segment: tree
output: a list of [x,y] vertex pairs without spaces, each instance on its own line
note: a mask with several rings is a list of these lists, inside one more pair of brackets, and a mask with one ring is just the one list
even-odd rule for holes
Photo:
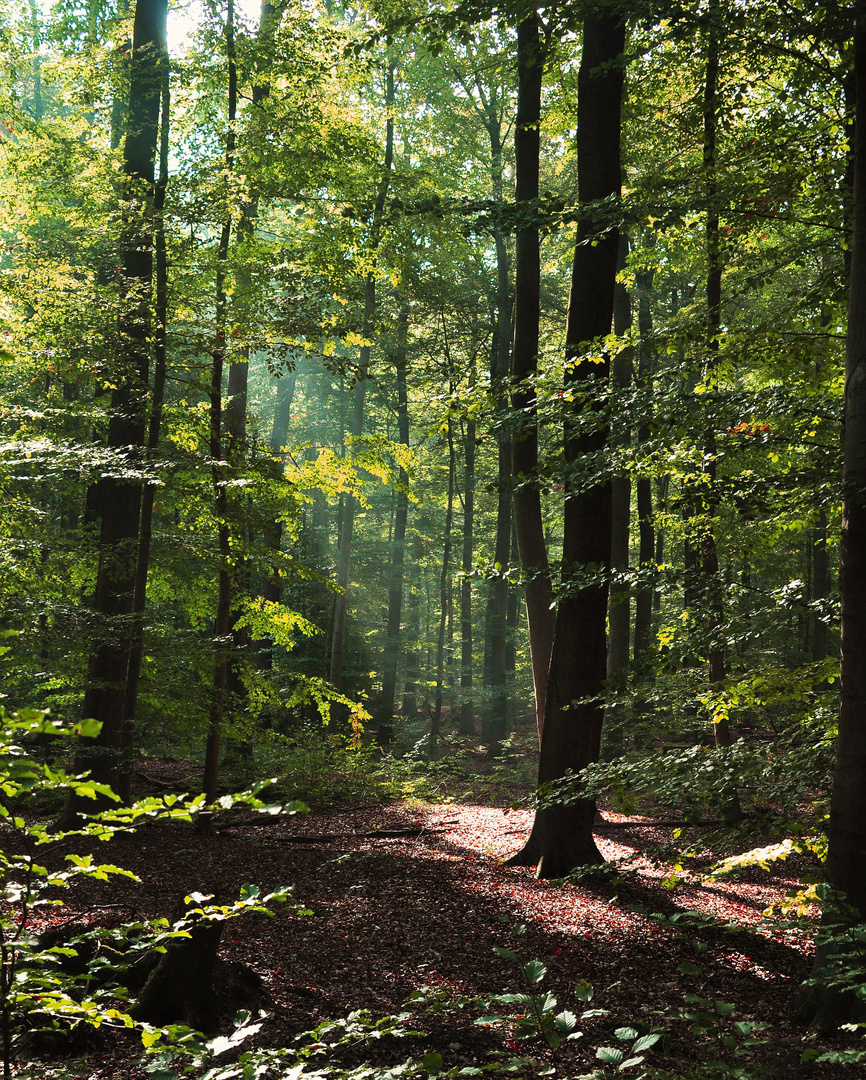
[[99,564],[93,610],[100,621],[100,634],[90,658],[83,712],[103,725],[92,746],[81,746],[79,768],[89,768],[94,779],[110,786],[117,785],[127,679],[131,647],[128,618],[133,610],[142,488],[134,473],[144,442],[147,392],[151,355],[154,171],[166,58],[166,0],[138,0],[135,10],[127,127],[123,156],[124,179],[123,188],[124,226],[121,243],[122,293],[118,332],[119,350],[115,363],[116,387],[112,393],[108,445],[116,456],[115,474],[103,477]]
[[[611,532],[610,483],[597,475],[608,437],[603,403],[611,362],[602,342],[611,329],[619,236],[614,216],[621,183],[620,133],[625,25],[617,14],[584,21],[578,97],[578,190],[581,207],[574,257],[566,334],[565,391],[572,399],[565,418],[565,462],[573,471],[566,496],[563,550],[563,586],[558,602],[538,771],[539,786],[559,780],[570,770],[576,773],[599,757],[606,671],[606,629]],[[595,800],[584,798],[565,804],[550,801],[538,809],[525,847],[508,862],[513,865],[537,865],[539,877],[563,877],[580,864],[602,861],[592,835]]]

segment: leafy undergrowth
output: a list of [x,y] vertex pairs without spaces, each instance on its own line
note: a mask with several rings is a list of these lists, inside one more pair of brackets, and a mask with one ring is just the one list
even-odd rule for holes
[[[565,885],[539,882],[530,870],[505,868],[500,861],[519,846],[531,813],[479,805],[397,803],[326,810],[288,819],[228,819],[216,837],[195,836],[188,825],[153,824],[109,842],[111,861],[134,871],[142,881],[114,880],[109,898],[96,882],[82,881],[66,896],[64,913],[102,918],[96,906],[109,901],[141,917],[168,915],[182,895],[197,891],[232,897],[249,880],[268,890],[292,882],[296,902],[312,910],[234,920],[223,935],[222,957],[249,965],[263,979],[268,1011],[248,1046],[283,1048],[312,1030],[309,1069],[397,1065],[411,1056],[424,1076],[459,1069],[509,1069],[515,1075],[598,1076],[839,1076],[840,1065],[801,1064],[803,1050],[834,1051],[849,1045],[844,1038],[820,1043],[787,1023],[810,964],[812,927],[793,928],[763,919],[761,913],[799,885],[791,866],[783,862],[773,875],[708,883],[642,856],[640,851],[671,836],[667,829],[634,825],[612,813],[597,828],[598,845],[608,860],[631,860],[629,872]],[[140,1041],[134,1033],[99,1031],[62,1065],[64,1077],[142,1077]],[[338,1029],[340,1040],[323,1033],[319,1025],[362,1009],[369,1013]],[[70,842],[50,846],[45,862],[61,862]],[[223,1031],[232,1030],[232,1016],[223,1012]],[[237,1052],[230,1049],[217,1062],[229,1063]],[[377,1017],[398,1016],[376,1028]]]

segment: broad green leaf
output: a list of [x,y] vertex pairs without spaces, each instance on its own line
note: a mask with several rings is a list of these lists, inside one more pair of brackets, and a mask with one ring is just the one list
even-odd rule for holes
[[525,964],[522,969],[523,975],[527,982],[531,985],[537,984],[543,980],[547,973],[547,968],[540,960],[532,960]]

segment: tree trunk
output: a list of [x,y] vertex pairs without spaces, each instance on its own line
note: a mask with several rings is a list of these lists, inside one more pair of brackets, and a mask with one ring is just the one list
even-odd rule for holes
[[[159,443],[167,367],[168,266],[164,218],[164,207],[168,178],[169,127],[170,115],[169,72],[166,64],[162,93],[159,177],[154,194],[154,241],[156,260],[154,345],[155,363],[147,446],[152,465]],[[121,761],[117,793],[126,804],[131,801],[132,756],[141,670],[144,653],[144,618],[152,538],[152,521],[157,484],[155,479],[144,485],[141,506],[141,517],[133,607],[133,638],[127,675],[121,743]]]
[[448,601],[448,596],[455,473],[455,457],[452,421],[449,414],[447,422],[447,437],[449,457],[448,484],[439,595],[440,605],[440,615],[437,639],[435,704],[431,723],[429,743],[429,756],[432,761],[436,758],[441,725],[445,668],[445,636]]
[[[476,442],[476,425],[475,420],[467,417],[464,436],[464,477],[462,570],[460,604],[461,644],[461,672],[460,676],[461,694],[459,729],[461,734],[474,735],[475,727],[473,693],[473,633],[472,610],[472,582],[475,476]],[[475,379],[473,370],[470,375],[473,386]]]
[[[227,350],[227,315],[226,270],[231,232],[232,216],[227,205],[221,231],[217,254],[215,296],[215,326],[212,354],[210,397],[210,452],[218,535],[219,573],[218,599],[214,630],[215,659],[212,679],[209,723],[204,765],[203,788],[208,804],[216,798],[230,640],[232,581],[232,555],[229,522],[229,505],[223,461],[222,438],[222,383]],[[225,30],[226,51],[228,62],[228,121],[226,133],[225,176],[230,179],[234,173],[235,124],[237,105],[237,75],[235,59],[234,20],[234,0],[228,0]],[[212,827],[212,817],[206,813],[198,816],[197,831],[208,834]]]
[[[638,385],[643,394],[641,408],[643,412],[638,428],[638,445],[645,446],[651,435],[647,414],[649,410],[649,393],[652,383],[653,361],[652,283],[654,274],[651,269],[637,272],[636,287],[638,294],[638,318],[639,340]],[[655,565],[655,532],[653,522],[652,477],[640,475],[637,480],[637,509],[639,536],[639,566],[644,573]],[[649,586],[640,586],[635,599],[633,656],[638,669],[642,667],[650,646],[654,589]]]
[[[356,501],[352,495],[345,495],[340,532],[337,583],[339,591],[336,597],[331,642],[329,680],[335,688],[342,689],[349,579]],[[358,371],[353,400],[353,411],[350,431],[353,438],[360,438],[363,428],[364,409],[370,356],[370,341],[373,335],[376,307],[376,288],[373,270],[367,273],[364,290],[365,302],[362,335],[366,342],[360,349]],[[383,174],[379,184],[371,226],[370,257],[375,262],[381,234],[382,220],[393,165],[394,123],[393,117],[395,64],[389,58],[386,77],[386,106],[388,113],[386,124],[386,138]]]
[[[831,799],[826,870],[828,885],[822,921],[824,932],[843,932],[851,922],[866,922],[866,750],[866,622],[862,600],[866,592],[866,378],[866,123],[861,122],[866,94],[866,18],[855,22],[854,51],[857,109],[854,144],[853,215],[846,357],[843,441],[843,501],[840,546],[839,590],[841,601],[841,675],[840,708],[833,790]],[[864,1022],[864,1005],[854,992],[843,993],[821,981],[840,949],[831,944],[819,947],[812,975],[818,984],[805,989],[806,1002],[800,1017],[815,1019],[822,1028],[834,1028],[845,1022]]]
[[[609,483],[581,484],[570,479],[566,492],[563,550],[564,591],[558,605],[547,692],[538,777],[539,786],[562,778],[567,770],[577,773],[599,757],[604,710],[603,699],[606,671],[606,628],[608,589],[606,581],[580,585],[570,580],[576,575],[609,565],[611,544]],[[619,233],[608,218],[596,222],[584,214],[579,218],[566,331],[566,383],[574,386],[573,414],[565,423],[565,465],[577,468],[584,459],[602,453],[607,440],[607,424],[602,420],[582,431],[593,411],[601,411],[600,401],[609,378],[609,359],[599,363],[581,357],[588,344],[609,334],[612,319]],[[623,76],[624,24],[617,16],[585,20],[578,83],[578,193],[581,206],[620,195],[620,124]],[[572,803],[539,807],[525,847],[510,861],[513,866],[537,864],[539,877],[564,877],[578,865],[603,861],[592,835],[596,801],[585,797]]]
[[[401,488],[397,491],[391,552],[389,583],[389,597],[386,636],[386,647],[383,659],[383,685],[379,716],[378,743],[383,746],[390,744],[393,734],[393,722],[401,641],[401,627],[406,535],[409,502],[407,490],[408,476],[401,467],[398,475]],[[398,434],[401,444],[408,448],[410,439],[407,376],[408,308],[405,304],[400,313],[398,329],[398,343],[394,358],[396,378]]]
[[[608,702],[605,713],[605,754],[612,757],[622,754],[624,747],[624,731],[625,701],[615,699],[625,697],[630,653],[630,587],[626,577],[629,566],[631,506],[631,479],[627,469],[615,473],[611,479],[611,541],[610,562],[612,574],[609,601],[609,643],[607,663]],[[621,348],[618,343],[618,350],[613,360],[611,385],[613,417],[627,416],[627,411],[618,408],[617,397],[629,390],[633,375],[632,347]],[[614,331],[618,339],[630,334],[632,325],[631,296],[623,284],[616,282],[614,297]],[[631,441],[626,419],[611,438],[613,449],[627,447]],[[620,235],[617,272],[625,269],[628,252],[628,237]]]
[[[538,225],[533,221],[517,230],[515,252],[514,338],[512,352],[513,408],[522,417],[512,442],[513,505],[528,622],[538,732],[540,740],[545,716],[545,697],[555,620],[552,588],[542,520],[541,494],[538,484],[538,435],[536,419],[536,391],[533,383],[538,360],[540,303],[540,245]],[[534,11],[517,26],[518,95],[515,146],[516,205],[534,216],[539,192],[539,159],[542,87],[546,48],[538,15]]]
[[[703,159],[708,209],[706,225],[706,241],[708,268],[706,287],[707,309],[707,354],[705,379],[711,390],[715,390],[715,369],[717,364],[721,326],[721,300],[722,270],[717,180],[717,160],[716,151],[718,120],[717,114],[720,18],[717,0],[712,0],[708,9],[707,56],[703,104],[704,124]],[[706,430],[703,460],[702,510],[704,518],[700,548],[700,568],[704,583],[709,611],[709,681],[711,689],[721,687],[726,677],[725,653],[720,637],[724,621],[724,601],[715,534],[715,517],[718,501],[716,488],[717,452],[715,432],[711,421]],[[729,747],[733,741],[727,718],[723,715],[716,718],[714,725],[714,740],[717,748]],[[732,792],[721,812],[727,824],[734,824],[743,817],[736,790]]]
[[[154,171],[164,73],[167,64],[165,0],[138,0],[134,20],[128,127],[123,154],[124,178],[121,262],[121,313],[118,320],[118,351],[107,446],[115,452],[119,473],[126,467],[138,471],[145,433],[146,401],[150,363],[152,250]],[[132,642],[128,628],[134,600],[141,501],[141,481],[121,474],[101,478],[102,512],[97,579],[94,603],[97,637],[89,662],[83,709],[84,715],[102,722],[100,735],[81,744],[75,771],[89,770],[97,782],[117,786],[127,676]],[[77,799],[64,816],[66,823],[86,809]]]

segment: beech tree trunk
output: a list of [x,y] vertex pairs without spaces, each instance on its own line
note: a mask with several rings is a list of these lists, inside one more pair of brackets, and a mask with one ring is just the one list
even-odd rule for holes
[[[604,707],[608,582],[581,583],[573,578],[609,566],[611,544],[610,483],[588,483],[575,477],[567,484],[563,544],[563,591],[559,601],[548,683],[538,777],[539,785],[562,779],[567,769],[577,773],[599,757]],[[566,332],[565,383],[573,385],[575,397],[565,431],[565,461],[578,473],[581,463],[604,452],[608,435],[600,399],[609,380],[609,358],[596,362],[583,356],[594,342],[610,333],[619,238],[609,216],[594,221],[585,211],[578,222]],[[581,206],[620,195],[620,126],[623,77],[624,23],[616,16],[584,20],[583,49],[578,79],[578,193]],[[596,801],[585,797],[572,803],[547,806],[537,809],[532,830],[524,848],[510,861],[512,865],[538,865],[538,877],[564,877],[578,865],[603,861],[592,835]]]
[[[536,419],[536,392],[533,382],[538,360],[540,303],[540,243],[537,223],[532,220],[517,230],[515,249],[514,337],[512,351],[513,409],[521,415],[520,423],[512,438],[513,506],[528,622],[538,732],[540,740],[545,716],[545,698],[555,620],[552,589],[542,518],[541,495],[538,483],[538,435]],[[537,213],[542,82],[547,49],[538,15],[534,11],[517,26],[518,98],[515,143],[516,206],[533,217]]]
[[[214,628],[214,667],[212,679],[209,723],[204,765],[203,788],[208,804],[216,798],[230,640],[233,562],[230,538],[229,505],[223,461],[222,434],[222,392],[223,374],[227,353],[227,315],[226,270],[233,218],[227,205],[221,230],[216,262],[215,313],[210,392],[210,456],[217,522],[219,569],[218,599]],[[237,107],[237,74],[235,58],[234,19],[234,0],[228,0],[225,29],[226,52],[228,63],[228,101],[226,137],[225,173],[227,179],[233,176],[236,139],[235,126]],[[208,834],[212,827],[212,817],[205,813],[198,816],[197,831]]]
[[[622,753],[624,746],[624,717],[626,710],[624,702],[616,699],[624,697],[627,690],[631,627],[630,586],[625,579],[629,566],[631,506],[631,479],[627,470],[615,472],[611,479],[611,543],[610,562],[612,574],[609,602],[609,644],[607,660],[607,678],[609,698],[605,714],[605,753],[612,757]],[[631,345],[617,352],[612,363],[612,417],[626,416],[627,410],[619,409],[617,397],[630,388],[633,372],[632,349]],[[616,282],[614,297],[614,331],[619,339],[630,333],[632,325],[631,297],[624,285]],[[626,448],[631,441],[627,421],[618,423],[618,430],[611,440],[613,448]],[[622,234],[619,241],[617,273],[625,269],[628,252],[628,237]]]
[[[461,673],[460,677],[461,693],[459,731],[463,734],[473,734],[475,729],[473,693],[473,632],[472,609],[472,582],[474,527],[475,468],[476,450],[476,425],[475,420],[467,417],[464,434],[464,472],[462,570],[460,601],[461,647]],[[473,385],[474,369],[471,373]]]
[[[352,495],[346,495],[342,505],[343,511],[340,526],[337,584],[339,589],[335,601],[329,668],[329,680],[335,688],[341,689],[344,658],[349,581],[356,501]],[[381,235],[382,219],[390,181],[393,162],[394,122],[393,117],[395,64],[389,59],[386,74],[386,107],[389,111],[386,121],[386,139],[383,172],[378,189],[371,224],[370,257],[375,261]],[[360,348],[358,370],[353,399],[353,409],[350,433],[355,439],[362,435],[371,346],[366,344]],[[373,336],[376,308],[376,287],[374,274],[371,270],[366,277],[364,289],[365,302],[362,335],[367,343]]]
[[[854,54],[857,112],[854,141],[853,214],[846,356],[843,440],[843,498],[839,577],[841,605],[841,681],[839,721],[829,827],[826,872],[829,890],[824,902],[823,930],[841,932],[852,922],[866,922],[866,688],[866,614],[862,600],[866,594],[866,123],[861,122],[866,94],[866,18],[855,22]],[[815,1019],[821,1028],[834,1028],[845,1022],[864,1022],[864,1004],[853,992],[843,993],[823,981],[839,949],[830,944],[818,947],[812,976],[819,984],[805,989],[805,1004],[800,1017]]]
[[[637,380],[640,390],[644,392],[641,408],[644,412],[648,410],[653,367],[652,270],[644,270],[637,273],[639,352]],[[636,491],[639,538],[638,564],[643,572],[655,565],[655,532],[653,522],[652,477],[640,475],[636,483]],[[650,646],[654,589],[650,586],[640,586],[635,598],[634,637],[633,654],[637,667],[641,668]],[[644,414],[638,427],[638,444],[644,446],[650,438],[650,426]]]
[[[123,221],[120,260],[122,274],[117,356],[107,444],[116,455],[118,468],[99,482],[102,514],[94,608],[97,636],[89,662],[83,707],[84,716],[101,721],[101,732],[94,740],[83,740],[76,761],[76,771],[89,770],[96,781],[115,787],[118,783],[127,677],[132,643],[129,628],[135,593],[142,486],[139,479],[122,475],[124,467],[138,470],[144,442],[152,328],[151,301],[154,172],[164,74],[167,64],[166,31],[166,0],[137,0],[134,20],[127,133],[124,145]],[[64,816],[67,823],[94,804],[77,799]]]
[[[409,500],[405,486],[408,482],[406,471],[400,468],[399,480],[402,487],[397,491],[391,552],[388,611],[386,633],[386,646],[382,661],[383,682],[378,731],[378,743],[385,747],[392,740],[397,680],[401,643],[401,628],[406,536]],[[399,318],[397,346],[394,357],[396,379],[398,432],[400,443],[408,448],[410,437],[408,403],[407,372],[408,308],[404,305]]]
[[[155,363],[147,446],[152,463],[159,445],[167,366],[168,265],[164,219],[164,207],[168,178],[169,127],[170,115],[169,72],[166,64],[163,79],[159,161],[159,177],[154,194],[154,243],[156,259],[155,288],[155,319],[153,332]],[[132,756],[141,670],[144,653],[144,618],[152,538],[152,522],[157,484],[155,479],[144,485],[141,504],[141,515],[133,607],[133,637],[126,682],[123,725],[121,737],[121,759],[117,793],[126,804],[131,801]]]
[[447,440],[449,456],[449,465],[446,510],[439,589],[440,612],[436,651],[436,680],[434,708],[431,723],[429,742],[429,755],[431,760],[435,760],[437,752],[441,725],[445,671],[445,641],[449,594],[450,557],[452,537],[453,504],[455,480],[455,457],[452,420],[449,415],[447,422]]

